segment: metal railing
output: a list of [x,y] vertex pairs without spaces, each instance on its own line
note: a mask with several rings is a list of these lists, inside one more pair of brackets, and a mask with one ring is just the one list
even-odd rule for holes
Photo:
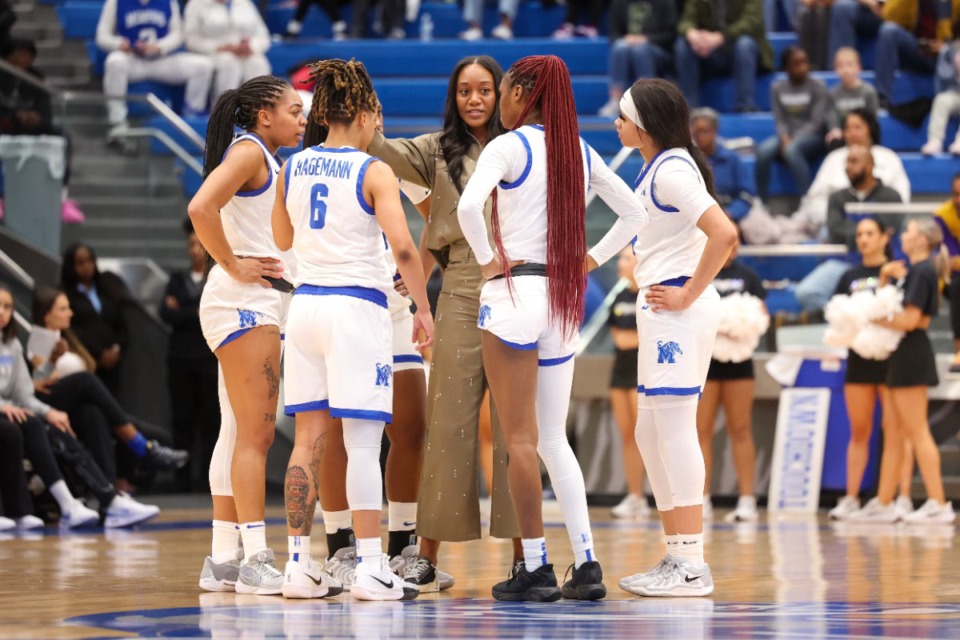
[[885,203],[863,202],[846,203],[843,210],[848,213],[871,214],[901,214],[910,216],[933,215],[937,209],[941,206],[939,203],[925,202],[909,203]]

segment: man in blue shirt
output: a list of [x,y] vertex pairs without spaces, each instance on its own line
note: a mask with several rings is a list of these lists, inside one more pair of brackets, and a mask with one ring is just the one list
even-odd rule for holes
[[719,116],[712,108],[700,108],[693,111],[690,118],[691,136],[697,147],[704,153],[714,175],[714,185],[719,204],[732,220],[739,221],[749,213],[755,192],[754,184],[739,155],[719,142],[717,136]]

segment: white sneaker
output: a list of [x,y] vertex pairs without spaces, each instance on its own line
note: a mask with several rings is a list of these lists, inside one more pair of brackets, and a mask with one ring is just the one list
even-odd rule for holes
[[274,551],[266,548],[245,561],[239,568],[238,577],[235,587],[237,593],[261,595],[280,595],[284,582],[284,575],[276,568]]
[[703,498],[702,511],[702,516],[703,520],[711,520],[713,517],[713,508],[712,501],[709,495],[705,495]]
[[673,557],[668,553],[661,559],[659,563],[649,570],[645,572],[634,574],[620,579],[619,584],[620,588],[631,593],[635,593],[632,589],[633,585],[643,586],[656,580],[661,575],[672,570],[673,562]]
[[756,505],[756,499],[752,496],[741,496],[738,500],[735,510],[727,514],[724,519],[727,523],[746,522],[750,523],[758,521],[758,513]]
[[894,503],[899,519],[904,520],[906,516],[914,512],[914,506],[911,498],[907,496],[899,495],[894,502]]
[[472,27],[460,33],[459,37],[463,40],[468,41],[477,41],[483,39],[483,34],[482,29],[476,27]]
[[6,531],[15,529],[17,525],[16,521],[12,519],[0,516],[0,531]]
[[928,499],[920,508],[904,517],[903,520],[907,523],[913,525],[940,524],[949,524],[954,522],[956,515],[953,509],[952,502],[948,501],[944,503],[940,503],[932,499]]
[[98,512],[89,508],[79,500],[74,499],[73,505],[64,512],[61,513],[60,525],[69,528],[75,528],[87,526],[95,526],[98,524],[100,517]]
[[619,117],[620,110],[619,105],[620,100],[610,97],[597,113],[598,117],[609,118],[615,118]]
[[[391,572],[386,556],[382,556],[378,563],[375,558],[372,562],[358,562],[355,573],[354,581],[350,588],[351,594],[355,599],[370,601],[399,600],[404,599],[405,592],[403,580]],[[411,585],[412,590],[416,591],[416,587]]]
[[828,517],[832,520],[848,520],[852,514],[858,511],[861,507],[859,498],[851,496],[842,496],[839,500],[836,506],[828,512]]
[[285,569],[285,576],[281,592],[285,598],[300,598],[304,599],[315,598],[332,597],[340,594],[343,590],[342,584],[323,569],[323,565],[311,558],[304,561],[287,561]]
[[33,515],[26,515],[16,519],[17,528],[21,530],[28,530],[42,528],[45,526],[43,520]]
[[631,583],[626,590],[641,596],[666,597],[692,597],[707,596],[713,592],[714,586],[710,569],[706,563],[699,567],[695,567],[690,561],[684,558],[676,557],[672,559],[671,570],[662,572],[656,579],[643,583]]
[[160,513],[159,507],[152,505],[145,505],[138,502],[124,492],[119,492],[111,502],[106,511],[104,528],[119,528],[141,523],[154,517]]
[[650,514],[650,508],[645,497],[634,494],[627,494],[623,500],[611,510],[612,516],[616,518],[634,519],[647,518]]
[[893,502],[886,505],[880,505],[878,498],[873,498],[861,509],[855,512],[849,516],[848,520],[860,523],[866,522],[879,523],[895,523],[899,518],[896,508]]
[[351,587],[354,582],[357,563],[356,548],[352,546],[343,548],[337,551],[334,556],[326,561],[325,570],[339,582],[345,589]]
[[943,146],[942,141],[936,140],[930,140],[922,146],[920,150],[923,155],[929,156],[938,155],[943,153]]
[[491,31],[491,36],[496,39],[503,40],[512,40],[514,36],[512,29],[508,26],[503,24],[500,24]]
[[960,139],[956,139],[949,147],[948,150],[950,154],[956,155],[960,155]]

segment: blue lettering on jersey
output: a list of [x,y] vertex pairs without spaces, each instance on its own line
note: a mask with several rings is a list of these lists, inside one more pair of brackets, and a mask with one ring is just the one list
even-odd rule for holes
[[387,364],[376,363],[376,382],[375,386],[390,387],[390,380],[392,376],[392,369],[391,365]]
[[676,355],[683,355],[683,352],[678,344],[672,340],[665,343],[662,341],[657,341],[658,353],[658,364],[676,364]]
[[239,328],[241,329],[257,327],[259,320],[263,318],[263,314],[261,312],[250,310],[238,309],[239,321]]
[[311,156],[298,160],[294,168],[293,177],[308,176],[318,176],[330,178],[350,179],[354,164],[352,161],[343,159],[319,156]]
[[486,305],[482,305],[479,310],[478,327],[482,328],[486,325],[486,321],[491,318],[491,310],[490,306]]
[[168,34],[171,15],[171,0],[149,0],[145,3],[138,0],[118,0],[117,7],[117,34],[125,38],[132,43],[141,42],[155,42]]

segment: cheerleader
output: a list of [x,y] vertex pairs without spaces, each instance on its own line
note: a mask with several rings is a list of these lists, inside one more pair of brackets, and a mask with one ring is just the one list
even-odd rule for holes
[[939,384],[934,352],[926,331],[932,317],[938,313],[939,280],[948,277],[949,263],[941,229],[931,217],[910,220],[901,236],[901,246],[909,261],[909,268],[901,261],[889,262],[881,268],[879,276],[880,286],[894,280],[903,292],[903,310],[889,319],[874,320],[879,325],[906,333],[889,360],[886,382],[888,389],[888,404],[894,426],[884,448],[877,496],[862,509],[851,516],[851,520],[862,522],[894,522],[901,518],[894,503],[897,472],[901,465],[904,451],[902,440],[910,442],[913,447],[928,499],[920,508],[902,518],[907,524],[951,524],[956,517],[951,502],[946,501],[941,474],[940,454],[929,428],[927,388]]
[[300,96],[285,80],[271,76],[260,76],[220,95],[213,109],[208,126],[203,183],[187,209],[199,239],[216,264],[209,271],[199,307],[202,332],[220,367],[221,428],[210,466],[210,485],[213,498],[213,540],[211,557],[206,558],[199,583],[202,589],[267,595],[280,593],[284,575],[276,568],[273,551],[266,547],[264,515],[266,455],[273,441],[280,379],[281,328],[292,287],[269,228],[280,163],[276,155],[280,147],[296,147],[302,138],[306,123]]
[[[492,587],[497,600],[554,601],[562,597],[590,600],[605,597],[606,591],[593,545],[582,472],[566,437],[566,422],[573,377],[573,357],[582,316],[586,283],[583,273],[586,256],[584,221],[585,191],[592,186],[620,217],[603,247],[594,248],[594,260],[601,263],[625,247],[646,219],[646,212],[628,188],[578,135],[576,112],[567,66],[556,56],[530,56],[517,61],[502,79],[500,106],[502,124],[513,131],[487,143],[458,204],[459,223],[487,281],[482,287],[478,320],[484,366],[507,443],[509,485],[521,531],[523,560],[515,563],[509,579]],[[575,556],[571,579],[560,590],[546,552],[541,509],[542,493],[538,454],[545,464],[564,517]],[[482,209],[494,188],[493,236],[496,249],[490,247]]]
[[[707,378],[697,410],[697,428],[700,447],[704,458],[705,478],[703,501],[703,517],[712,517],[712,503],[710,497],[710,487],[713,453],[713,437],[716,415],[722,402],[728,439],[731,443],[733,462],[738,484],[739,496],[736,508],[725,517],[726,522],[756,522],[758,518],[754,488],[754,478],[756,467],[756,455],[751,421],[754,396],[754,370],[752,356],[744,360],[733,362],[711,358]],[[734,294],[747,294],[762,301],[766,298],[766,291],[759,276],[752,269],[736,261],[735,248],[712,284],[722,298]]]
[[621,579],[619,586],[629,592],[646,596],[703,596],[713,592],[713,578],[703,556],[702,498],[705,479],[704,462],[698,441],[696,417],[698,398],[703,389],[719,322],[719,296],[711,284],[737,242],[737,231],[713,197],[712,175],[702,154],[692,143],[688,126],[689,108],[677,87],[661,79],[641,79],[622,98],[616,126],[623,145],[639,149],[646,163],[634,185],[652,219],[635,245],[637,258],[638,308],[638,419],[635,433],[667,539],[667,554],[652,570]]

